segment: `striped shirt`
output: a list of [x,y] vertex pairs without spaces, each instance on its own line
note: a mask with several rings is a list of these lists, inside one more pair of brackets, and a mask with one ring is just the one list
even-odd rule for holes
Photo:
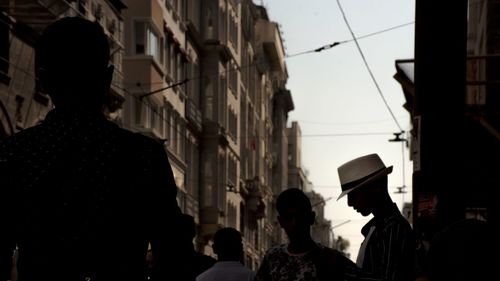
[[346,270],[346,280],[361,280],[400,281],[415,280],[414,274],[415,268],[415,239],[413,231],[407,220],[402,216],[397,207],[393,202],[380,214],[379,214],[367,223],[361,230],[366,240],[371,228],[373,230],[364,247],[364,258],[362,262],[362,267],[353,267]]

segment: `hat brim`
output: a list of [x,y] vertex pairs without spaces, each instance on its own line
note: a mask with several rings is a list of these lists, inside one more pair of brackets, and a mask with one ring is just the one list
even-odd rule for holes
[[372,176],[368,178],[364,181],[353,187],[349,189],[344,191],[338,196],[337,201],[349,193],[383,176],[387,175],[391,173],[393,169],[393,166],[390,166],[386,168],[377,173]]

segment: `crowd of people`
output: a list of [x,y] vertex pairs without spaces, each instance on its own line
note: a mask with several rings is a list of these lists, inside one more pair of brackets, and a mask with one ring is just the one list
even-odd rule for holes
[[[41,88],[50,95],[54,107],[40,124],[9,137],[0,143],[0,222],[4,230],[0,243],[0,280],[11,280],[14,266],[17,280],[23,281],[42,280],[68,281],[77,280],[127,280],[252,281],[378,280],[382,281],[439,280],[459,280],[465,276],[474,281],[473,270],[465,274],[450,274],[462,271],[464,258],[455,247],[465,238],[481,237],[482,233],[490,233],[487,225],[473,221],[466,221],[441,234],[429,252],[430,262],[417,271],[416,237],[411,227],[388,194],[388,176],[392,171],[392,166],[387,167],[376,153],[358,157],[337,168],[342,190],[338,200],[347,195],[347,204],[362,215],[374,217],[360,230],[365,237],[355,263],[340,252],[314,241],[310,232],[316,218],[310,200],[303,191],[297,188],[286,189],[278,195],[276,203],[279,224],[288,237],[288,243],[269,248],[255,273],[244,265],[242,234],[234,228],[221,228],[213,235],[213,251],[218,259],[197,252],[192,244],[197,232],[194,217],[181,213],[176,200],[177,189],[167,155],[161,144],[150,138],[123,129],[106,119],[102,112],[113,74],[113,67],[108,64],[110,52],[107,38],[99,24],[76,17],[66,17],[48,26],[37,43],[35,65]],[[480,269],[481,280],[487,280],[487,259],[476,259],[473,269]],[[449,247],[458,251],[455,255],[448,252]],[[463,236],[451,235],[457,233],[467,233]]]

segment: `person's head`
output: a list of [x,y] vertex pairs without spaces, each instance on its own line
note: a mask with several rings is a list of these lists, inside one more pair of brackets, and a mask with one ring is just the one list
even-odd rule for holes
[[376,180],[366,184],[355,190],[347,194],[348,205],[358,212],[364,216],[367,216],[373,213],[373,212],[380,204],[380,200],[382,196],[384,197],[388,196],[387,185],[387,176],[384,176]]
[[38,78],[44,91],[48,93],[56,107],[95,109],[101,109],[108,93],[112,77],[113,67],[109,65],[110,49],[107,37],[99,23],[76,17],[66,17],[56,21],[48,26],[43,32],[36,45],[35,62],[35,67]]
[[310,228],[313,223],[314,225],[315,214],[312,210],[311,202],[305,193],[301,190],[297,188],[289,188],[279,194],[276,203],[278,214],[278,221],[280,225],[284,230],[292,243],[301,239],[306,239],[310,238]]
[[381,201],[390,198],[388,193],[387,186],[388,180],[387,175],[392,172],[392,166],[386,167],[385,165],[377,154],[369,154],[352,160],[340,166],[338,169],[339,178],[341,183],[342,192],[338,198],[339,199],[346,195],[348,198],[348,205],[364,216],[372,214],[376,208],[380,205]]
[[215,233],[214,238],[213,248],[214,252],[217,256],[219,261],[241,261],[243,257],[243,246],[241,233],[237,230],[233,228],[229,227],[225,227],[220,229]]

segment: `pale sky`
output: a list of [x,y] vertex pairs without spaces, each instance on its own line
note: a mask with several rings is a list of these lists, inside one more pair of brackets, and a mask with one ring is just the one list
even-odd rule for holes
[[[349,42],[319,53],[312,53],[286,59],[289,76],[287,87],[291,92],[296,109],[289,114],[289,121],[298,121],[302,130],[302,152],[303,166],[309,171],[309,178],[316,190],[326,198],[335,197],[327,202],[325,214],[334,226],[346,221],[350,222],[334,228],[335,236],[340,235],[350,241],[351,259],[355,261],[363,237],[359,230],[371,217],[363,217],[347,206],[347,198],[335,201],[340,191],[337,167],[354,158],[371,153],[378,153],[387,166],[394,165],[393,173],[389,175],[389,185],[391,196],[401,209],[402,201],[411,202],[411,190],[412,162],[408,160],[409,152],[405,147],[404,178],[408,193],[403,195],[392,193],[403,184],[403,159],[401,143],[388,142],[399,129],[385,105],[366,68],[354,42]],[[256,0],[257,4],[264,3],[271,20],[280,23],[287,55],[314,49],[333,42],[352,39],[335,0]],[[402,106],[405,101],[401,86],[392,76],[396,73],[395,60],[414,58],[414,24],[359,40],[360,46],[387,102],[403,130],[410,131],[410,116]],[[358,37],[414,21],[415,0],[340,0],[353,32]],[[316,136],[322,135],[349,134],[354,133],[390,133],[386,135],[336,136]]]

